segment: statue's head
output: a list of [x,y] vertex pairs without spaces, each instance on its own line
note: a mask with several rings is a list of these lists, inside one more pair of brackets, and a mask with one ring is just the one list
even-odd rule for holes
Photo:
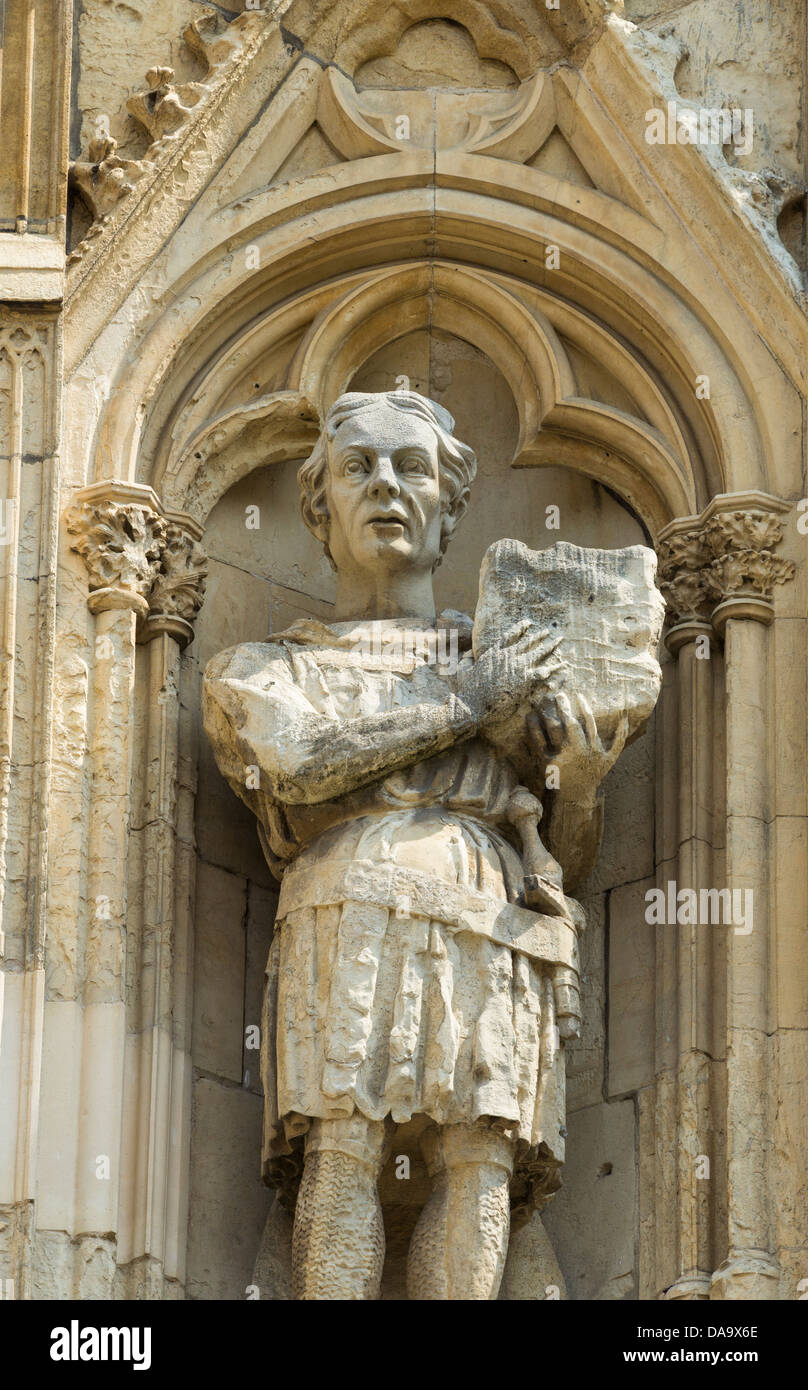
[[432,570],[438,565],[454,531],[467,508],[470,488],[477,470],[474,450],[453,437],[454,418],[441,406],[413,391],[347,393],[338,398],[328,413],[315,449],[298,473],[303,518],[310,531],[322,541],[329,560],[337,571],[344,567]]

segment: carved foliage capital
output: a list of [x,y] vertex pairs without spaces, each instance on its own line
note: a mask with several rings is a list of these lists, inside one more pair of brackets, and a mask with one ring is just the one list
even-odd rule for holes
[[147,597],[154,580],[154,562],[159,559],[166,534],[166,522],[146,505],[109,498],[79,501],[69,509],[66,519],[68,533],[75,537],[70,547],[83,557],[89,574],[91,610],[96,612],[108,608],[130,608],[141,614],[147,611]]
[[67,530],[74,539],[70,547],[83,556],[89,575],[89,606],[94,613],[113,608],[134,610],[139,618],[139,640],[167,632],[184,646],[193,636],[193,622],[203,602],[208,561],[197,541],[198,529],[174,514],[161,515],[159,499],[147,488],[139,489],[143,496],[132,496],[133,487],[111,484],[96,496],[80,496],[66,514]]
[[162,623],[166,626],[178,622],[186,627],[190,637],[193,622],[202,605],[208,572],[206,555],[194,537],[180,525],[171,522],[167,525],[164,543],[161,548],[159,563],[149,597],[150,625],[153,629]]
[[708,521],[704,528],[705,541],[712,555],[720,555],[729,550],[761,550],[770,549],[780,542],[783,536],[783,523],[775,513],[755,509],[718,512]]
[[783,538],[783,523],[776,515],[758,510],[739,510],[719,513],[710,520],[705,528],[705,541],[711,559],[705,570],[705,581],[712,596],[718,601],[750,595],[770,601],[774,586],[792,578],[795,571],[794,564],[775,555],[772,550]]
[[707,618],[716,606],[735,598],[755,598],[764,607],[770,603],[774,586],[793,578],[794,564],[774,554],[774,548],[783,538],[783,523],[775,512],[749,506],[708,511],[705,516],[693,519],[693,525],[673,532],[661,540],[659,550],[659,584],[668,605],[668,620],[674,624]]
[[669,536],[660,543],[658,580],[660,589],[667,604],[668,620],[677,623],[702,616],[709,605],[709,598],[704,579],[705,550],[703,534],[695,528]]

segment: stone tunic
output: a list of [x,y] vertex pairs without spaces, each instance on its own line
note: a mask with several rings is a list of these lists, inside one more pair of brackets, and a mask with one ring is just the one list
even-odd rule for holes
[[[467,740],[327,802],[284,804],[273,789],[273,770],[305,728],[322,734],[348,720],[416,705],[445,705],[455,683],[450,670],[418,660],[401,637],[401,624],[386,624],[380,641],[362,640],[369,629],[304,621],[266,644],[250,644],[222,653],[209,664],[205,678],[205,719],[221,770],[259,819],[264,852],[283,882],[267,973],[262,1035],[262,1075],[265,1092],[264,1178],[277,1186],[311,1119],[362,1115],[402,1123],[423,1114],[439,1124],[490,1121],[517,1140],[517,1172],[547,1193],[558,1185],[557,1170],[563,1159],[564,1065],[555,1016],[553,966],[577,967],[575,930],[567,919],[543,917],[516,904],[524,872],[507,816],[508,801],[518,782],[512,767],[481,739]],[[247,787],[247,767],[259,768],[260,786]]]

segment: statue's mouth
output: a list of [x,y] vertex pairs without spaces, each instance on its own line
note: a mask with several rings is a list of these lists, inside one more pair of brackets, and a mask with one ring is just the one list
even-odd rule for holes
[[375,527],[379,527],[385,530],[402,529],[407,529],[408,524],[406,518],[394,513],[388,513],[384,514],[377,514],[370,517],[367,524]]

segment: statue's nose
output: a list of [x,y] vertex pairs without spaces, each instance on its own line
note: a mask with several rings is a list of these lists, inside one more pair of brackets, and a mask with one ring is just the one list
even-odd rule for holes
[[370,477],[369,491],[372,496],[397,496],[401,490],[391,459],[385,456],[379,456]]

